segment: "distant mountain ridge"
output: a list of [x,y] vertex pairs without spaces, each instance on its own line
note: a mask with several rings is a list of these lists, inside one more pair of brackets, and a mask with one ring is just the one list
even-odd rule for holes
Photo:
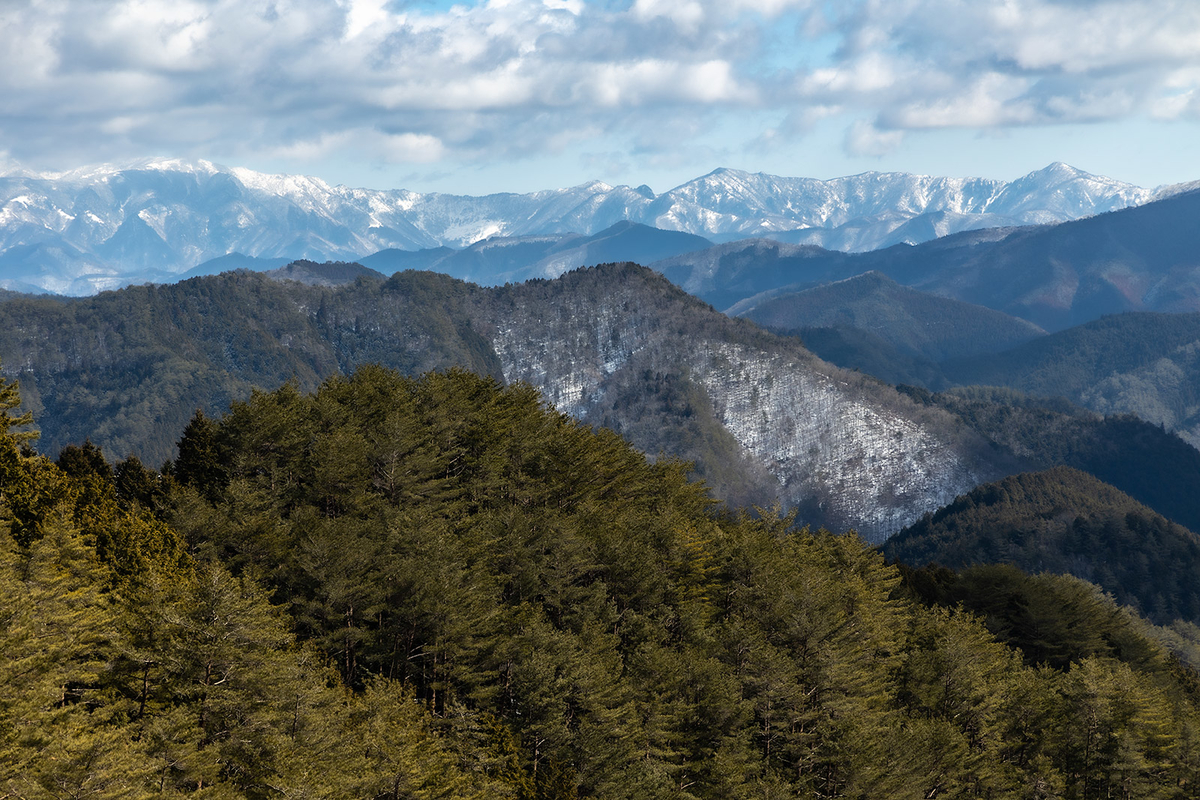
[[963,358],[942,364],[945,376],[955,383],[1005,386],[1039,396],[1059,396],[1103,414],[1130,413],[1177,433],[1181,438],[1200,449],[1200,313],[1129,313],[1108,316],[983,358]]
[[868,173],[829,180],[778,177],[721,168],[657,196],[646,187],[610,186],[600,182],[524,194],[495,194],[481,197],[336,187],[313,177],[270,175],[206,162],[156,159],[121,167],[108,165],[53,174],[20,173],[0,178],[0,286],[81,295],[134,282],[166,281],[206,261],[231,254],[270,259],[355,260],[389,248],[411,251],[445,246],[461,248],[488,238],[576,234],[588,237],[624,221],[721,241],[766,236],[861,251],[974,228],[1063,221],[1144,203],[1174,189],[1146,189],[1055,164],[1012,182],[972,178],[944,178],[895,173]]
[[703,237],[683,232],[663,230],[628,221],[621,221],[593,235],[567,234],[517,237],[492,237],[459,250],[445,246],[414,251],[388,249],[358,260],[365,266],[390,274],[407,269],[431,270],[483,285],[514,283],[537,278],[554,278],[575,268],[603,263],[630,262],[647,263],[711,247],[713,243]]
[[881,273],[870,271],[854,277],[798,292],[786,293],[763,299],[752,298],[729,309],[727,313],[749,319],[768,329],[789,332],[804,328],[848,326],[871,332],[898,347],[907,355],[917,355],[935,361],[1002,350],[1045,335],[1043,330],[1029,322],[987,308],[917,291],[900,285]]

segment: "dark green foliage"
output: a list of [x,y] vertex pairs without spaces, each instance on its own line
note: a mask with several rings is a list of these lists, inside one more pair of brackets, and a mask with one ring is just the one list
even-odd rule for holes
[[[298,634],[323,652],[351,687],[382,679],[403,682],[448,731],[466,707],[495,716],[483,731],[492,772],[521,797],[627,796],[732,797],[777,793],[901,797],[976,790],[999,797],[1019,796],[1022,784],[1048,780],[1077,791],[1081,781],[1111,779],[1072,773],[1076,749],[1055,750],[1055,737],[1031,738],[1038,722],[1009,713],[1014,702],[1037,702],[1041,721],[1058,723],[1079,694],[1051,675],[1022,667],[975,622],[964,615],[922,611],[890,596],[898,577],[856,539],[796,531],[788,519],[712,516],[711,502],[672,461],[652,466],[611,433],[595,432],[545,408],[536,393],[458,372],[411,380],[374,368],[328,382],[309,397],[290,387],[256,395],[219,422],[216,437],[229,445],[230,483],[210,504],[182,496],[176,521],[195,548],[265,578],[290,611]],[[1134,637],[1119,647],[1086,651],[1102,679],[1166,656],[1149,640]],[[662,402],[691,403],[686,385],[663,382]],[[1123,717],[1117,728],[1142,735],[1138,722]],[[1156,695],[1134,702],[1139,710],[1163,702]],[[1003,754],[1023,747],[1021,760]]]
[[1119,659],[1141,670],[1167,676],[1171,668],[1163,653],[1144,637],[1132,617],[1116,606],[1092,584],[1068,576],[1048,574],[1030,575],[1011,565],[976,565],[957,572],[933,564],[917,569],[903,568],[904,587],[922,602],[952,608],[960,605],[980,616],[998,639],[1019,649],[1029,665],[1047,664],[1061,671],[1086,658],[1102,657]]
[[1180,619],[1200,623],[1200,589],[1194,577],[1200,573],[1200,537],[1160,516],[1123,493],[1078,470],[1062,467],[1043,472],[1017,475],[979,487],[891,538],[881,549],[888,558],[915,565],[933,562],[958,570],[976,564],[1008,563],[1027,571],[1071,574],[1097,585],[1161,625]]
[[206,497],[215,498],[228,482],[227,470],[228,456],[227,448],[223,448],[218,440],[217,426],[198,408],[185,429],[177,445],[178,455],[172,466],[171,474],[183,485],[193,487]]
[[106,481],[111,481],[113,472],[101,450],[87,439],[82,446],[69,445],[61,450],[56,463],[59,468],[73,479],[96,478]]
[[161,508],[171,488],[168,479],[154,471],[146,468],[136,456],[131,456],[117,463],[113,469],[113,483],[118,501],[125,507],[130,507],[136,504],[148,509],[157,510]]
[[18,444],[27,442],[38,437],[37,431],[14,431],[10,429],[27,427],[33,423],[33,414],[28,410],[21,414],[13,415],[8,412],[20,407],[22,403],[19,391],[19,383],[15,381],[7,381],[0,377],[0,435],[8,438],[13,442]]
[[[159,477],[129,459],[111,470],[98,449],[89,444],[64,451],[62,470],[37,455],[19,454],[23,481],[0,480],[0,678],[0,794],[23,797],[161,797],[192,796],[264,798],[302,793],[311,796],[497,797],[507,792],[486,775],[491,760],[482,736],[449,733],[452,747],[402,686],[379,680],[358,697],[348,697],[333,674],[309,651],[296,646],[286,619],[251,578],[234,576],[216,561],[196,564],[183,553],[175,532],[145,514],[137,496],[164,491]],[[11,535],[25,488],[45,507],[36,527],[25,527],[20,543]],[[464,709],[458,716],[464,726],[482,726]],[[0,444],[12,448],[13,436],[5,435]]]
[[245,399],[253,386],[277,386],[291,379],[310,391],[326,376],[377,361],[411,374],[457,365],[486,374],[500,374],[491,346],[474,331],[461,304],[471,289],[446,277],[427,274],[398,276],[388,283],[362,281],[337,288],[301,285],[244,272],[185,281],[176,285],[134,287],[72,302],[25,297],[0,304],[0,354],[38,364],[34,371],[22,373],[24,401],[41,418],[55,423],[40,445],[48,454],[88,438],[119,458],[133,453],[152,465],[173,457],[176,438],[196,408],[209,415],[224,411],[234,399]]

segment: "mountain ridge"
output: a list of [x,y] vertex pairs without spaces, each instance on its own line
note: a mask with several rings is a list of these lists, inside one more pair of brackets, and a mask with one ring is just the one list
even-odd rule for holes
[[1003,350],[1045,335],[1045,331],[1030,322],[984,307],[924,293],[899,284],[880,272],[872,270],[853,277],[794,293],[779,293],[757,302],[753,297],[730,308],[727,313],[749,319],[768,329],[787,332],[799,329],[847,325],[871,332],[898,347],[908,355],[918,355],[933,361]]
[[303,389],[367,363],[380,363],[413,375],[454,366],[537,387],[558,411],[628,434],[643,451],[695,460],[720,486],[720,495],[740,504],[804,506],[810,518],[839,529],[854,527],[876,541],[976,484],[1005,473],[988,441],[959,425],[948,412],[915,402],[891,387],[822,362],[793,338],[775,336],[746,321],[726,317],[644,267],[614,264],[509,286],[482,288],[434,272],[405,272],[384,281],[365,279],[330,288],[248,272],[196,278],[177,285],[133,287],[87,299],[16,298],[0,305],[0,351],[5,375],[21,378],[23,397],[41,420],[44,446],[51,449],[89,438],[114,455],[136,453],[151,464],[171,456],[176,434],[197,406],[212,415],[250,394],[251,387],[294,381]]

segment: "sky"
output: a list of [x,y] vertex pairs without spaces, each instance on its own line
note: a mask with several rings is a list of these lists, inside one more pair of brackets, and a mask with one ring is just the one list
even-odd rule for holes
[[268,172],[314,175],[336,185],[474,194],[559,188],[596,180],[664,191],[721,166],[788,176],[828,178],[874,170],[1013,179],[1055,161],[1147,187],[1200,179],[1200,1],[1190,0],[499,0],[463,3],[381,0],[0,0],[0,172],[55,171],[155,157],[201,159]]

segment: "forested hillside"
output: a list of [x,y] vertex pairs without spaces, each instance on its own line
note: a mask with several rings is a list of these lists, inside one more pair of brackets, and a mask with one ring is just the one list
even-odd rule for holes
[[488,375],[501,369],[488,344],[472,330],[461,305],[471,286],[429,273],[408,273],[388,284],[363,280],[338,289],[275,280],[242,271],[166,285],[132,287],[81,300],[24,297],[0,304],[0,349],[5,375],[20,375],[26,402],[43,423],[42,449],[51,455],[68,443],[81,444],[89,438],[117,457],[133,454],[156,466],[173,455],[177,435],[197,407],[210,414],[225,412],[232,400],[247,398],[253,386],[270,387],[294,379],[301,388],[312,391],[324,377],[376,361],[412,374],[456,365]]
[[1200,625],[1200,589],[1195,580],[1200,571],[1200,536],[1162,517],[1118,490],[1085,473],[1064,466],[1042,472],[1017,475],[975,489],[889,539],[881,548],[888,558],[919,566],[933,562],[956,570],[977,565],[1004,563],[1015,565],[1026,571],[1070,574],[1100,586],[1122,604],[1133,607],[1161,625],[1180,619]]
[[[1195,797],[1200,775],[1193,733],[1200,720],[1196,675],[1108,601],[1092,595],[1087,633],[1062,638],[1048,663],[1019,635],[998,639],[971,613],[942,606],[925,581],[907,579],[856,538],[798,528],[791,518],[722,512],[676,462],[651,463],[612,433],[595,431],[549,408],[534,390],[458,371],[414,379],[372,366],[303,394],[292,386],[255,394],[220,417],[195,416],[182,433],[177,456],[162,475],[126,459],[111,469],[94,446],[68,448],[55,464],[23,447],[7,415],[0,434],[0,668],[0,788],[17,797],[299,796],[583,798],[934,797]],[[1041,605],[1049,629],[1073,630],[1076,605]],[[14,388],[6,386],[1,406],[14,407]]]
[[87,438],[120,457],[132,453],[156,465],[174,455],[174,435],[196,407],[211,415],[248,396],[251,386],[276,386],[293,378],[301,390],[312,390],[322,378],[377,362],[411,375],[454,366],[536,386],[559,409],[587,422],[612,426],[649,454],[685,457],[734,504],[803,504],[813,520],[880,539],[980,482],[1010,472],[1004,457],[940,409],[920,406],[890,388],[819,361],[794,338],[774,336],[745,321],[726,318],[647,269],[624,263],[574,271],[556,280],[485,289],[431,273],[401,273],[386,281],[359,280],[341,287],[311,286],[244,273],[197,279],[174,286],[140,287],[73,301],[24,298],[0,304],[0,354],[8,374],[22,378],[31,406],[44,422],[46,452]]

